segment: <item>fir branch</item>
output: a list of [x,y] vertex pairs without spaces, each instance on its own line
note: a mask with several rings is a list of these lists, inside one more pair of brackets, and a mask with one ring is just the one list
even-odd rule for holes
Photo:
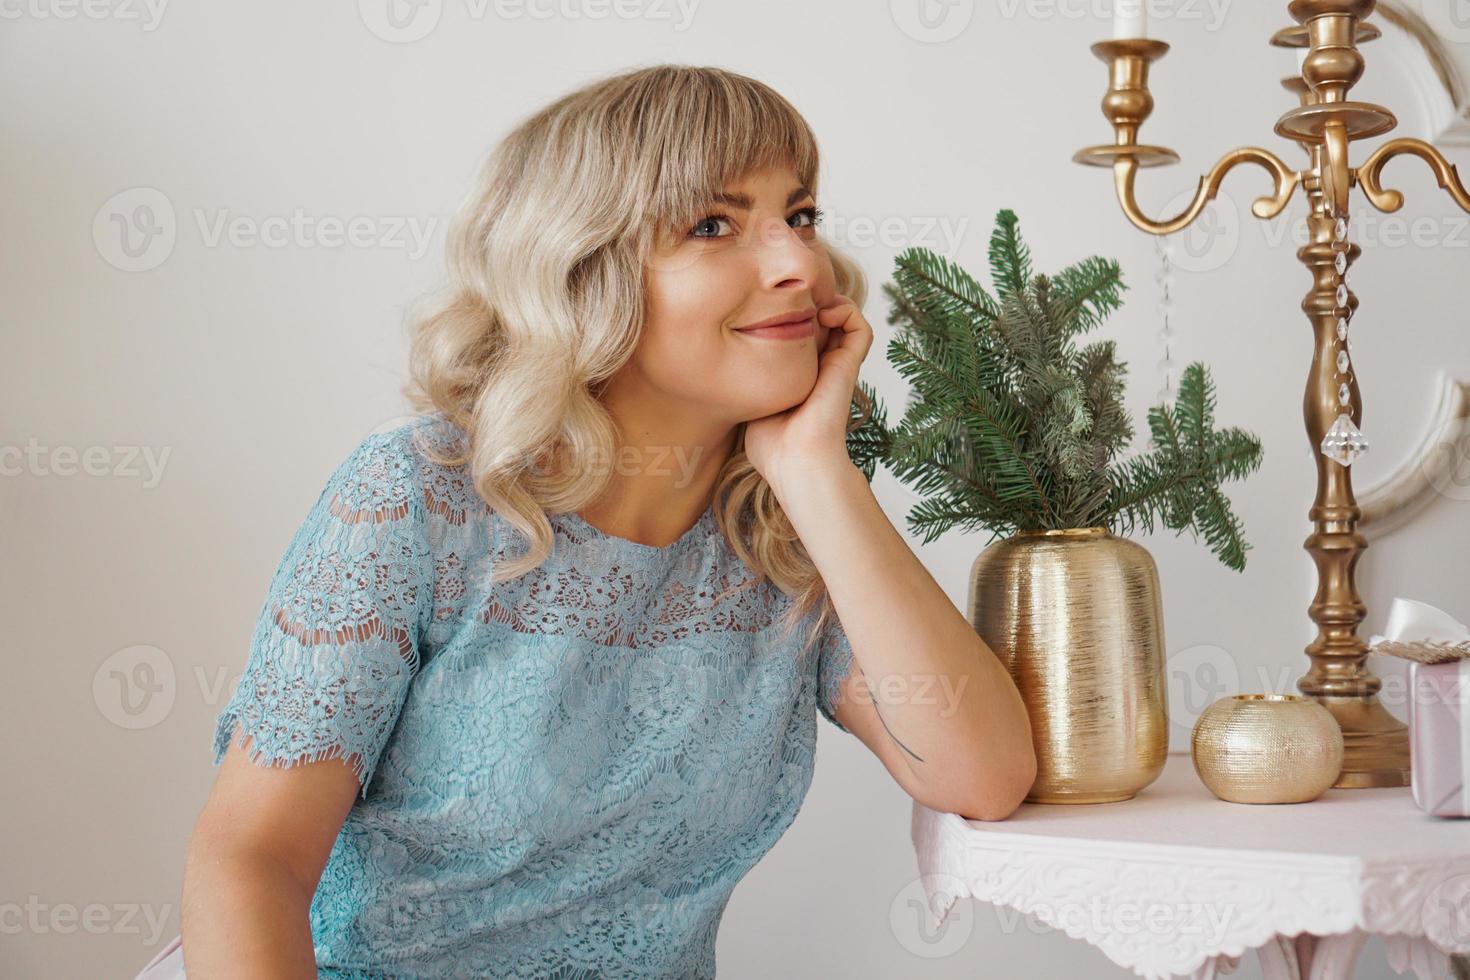
[[892,434],[887,425],[887,411],[878,393],[868,382],[859,379],[858,386],[867,396],[871,404],[867,419],[863,419],[858,415],[855,402],[850,410],[849,427],[847,442],[849,456],[870,483],[874,477],[877,464],[892,451]]
[[1155,406],[1147,414],[1155,450],[1118,461],[1135,430],[1123,403],[1126,373],[1111,339],[1076,348],[1075,337],[1098,326],[1120,303],[1124,286],[1115,260],[1088,257],[1051,276],[1036,273],[1013,211],[998,212],[988,254],[994,297],[960,266],[926,249],[907,249],[897,258],[893,282],[883,287],[891,303],[889,321],[900,329],[886,350],[890,361],[911,387],[903,419],[890,430],[873,391],[874,411],[865,424],[849,426],[850,453],[870,476],[879,461],[926,499],[909,513],[911,529],[929,541],[953,527],[987,527],[997,534],[1024,530],[1104,525],[1123,534],[1158,524],[1201,537],[1225,565],[1242,569],[1249,546],[1221,486],[1260,467],[1261,441],[1239,428],[1214,429],[1215,391],[1203,363],[1185,369],[1175,404]]
[[1031,278],[1031,262],[1029,249],[1020,237],[1017,218],[1013,211],[1005,209],[998,212],[995,228],[991,235],[989,247],[989,263],[993,281],[998,293],[1014,295],[1023,294]]
[[1054,276],[1054,294],[1069,315],[1075,333],[1086,332],[1100,325],[1108,314],[1119,308],[1122,302],[1121,293],[1128,288],[1122,281],[1118,263],[1114,260],[1094,256],[1084,259]]

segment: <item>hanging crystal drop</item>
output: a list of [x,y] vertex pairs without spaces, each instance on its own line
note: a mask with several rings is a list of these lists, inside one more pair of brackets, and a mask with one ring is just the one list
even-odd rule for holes
[[1347,236],[1347,221],[1345,217],[1338,217],[1335,223],[1334,230],[1335,236],[1337,241],[1345,241]]
[[1334,261],[1334,266],[1338,274],[1345,273],[1347,266],[1347,260],[1345,252],[1338,252]]
[[[1156,280],[1160,288],[1160,297],[1156,308],[1161,320],[1159,339],[1164,348],[1164,358],[1157,363],[1162,377],[1162,385],[1158,393],[1159,403],[1172,405],[1176,398],[1177,390],[1173,376],[1177,366],[1169,349],[1177,334],[1170,320],[1175,309],[1172,290],[1175,281],[1172,272],[1171,256],[1175,253],[1172,236],[1156,236],[1154,241],[1158,262]],[[1150,452],[1156,448],[1151,437],[1147,445]]]
[[1340,316],[1337,321],[1337,335],[1339,340],[1346,340],[1348,332],[1348,324],[1346,318]]
[[1350,389],[1346,383],[1341,383],[1338,392],[1338,397],[1340,405],[1345,406],[1349,403],[1351,396]]
[[1369,445],[1366,439],[1353,423],[1349,415],[1344,413],[1339,415],[1324,437],[1320,447],[1322,453],[1347,467],[1369,450]]
[[1349,356],[1347,351],[1343,350],[1338,353],[1336,361],[1337,371],[1340,373],[1346,373],[1349,366]]
[[1339,283],[1336,293],[1336,302],[1339,307],[1346,307],[1348,298],[1348,289],[1346,283]]

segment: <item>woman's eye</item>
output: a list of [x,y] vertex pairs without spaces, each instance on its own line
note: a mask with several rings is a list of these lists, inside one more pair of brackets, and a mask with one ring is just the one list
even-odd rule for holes
[[[721,237],[719,230],[721,224],[729,225],[731,219],[724,215],[710,215],[698,222],[690,231],[689,238],[714,238]],[[825,214],[819,207],[811,206],[795,212],[788,218],[788,222],[797,221],[792,226],[798,228],[815,228]],[[800,221],[804,218],[805,222]]]
[[723,222],[728,224],[729,220],[726,216],[720,215],[713,215],[703,219],[694,226],[690,233],[690,237],[719,237],[717,230],[714,234],[702,234],[701,230],[716,226]]
[[811,206],[800,210],[791,216],[797,218],[806,217],[809,222],[805,225],[799,225],[796,227],[815,227],[820,223],[825,213],[819,208],[815,206]]

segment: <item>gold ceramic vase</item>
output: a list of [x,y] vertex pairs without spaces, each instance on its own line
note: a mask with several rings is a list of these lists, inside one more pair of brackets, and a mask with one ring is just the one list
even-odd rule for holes
[[1023,532],[991,544],[978,555],[971,570],[969,619],[979,634],[1009,669],[1029,711],[1039,771],[1026,801],[1050,803],[1102,803],[1129,799],[1160,776],[1167,757],[1168,735],[1162,611],[1157,567],[1145,547],[1098,527]]

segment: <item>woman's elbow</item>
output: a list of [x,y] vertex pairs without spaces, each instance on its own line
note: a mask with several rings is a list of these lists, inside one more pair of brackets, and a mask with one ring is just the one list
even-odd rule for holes
[[1034,753],[1028,751],[1012,761],[1013,765],[1005,772],[988,774],[969,782],[970,791],[961,796],[952,796],[926,804],[936,810],[955,813],[967,820],[996,821],[1007,819],[1020,807],[1035,782],[1037,767]]

